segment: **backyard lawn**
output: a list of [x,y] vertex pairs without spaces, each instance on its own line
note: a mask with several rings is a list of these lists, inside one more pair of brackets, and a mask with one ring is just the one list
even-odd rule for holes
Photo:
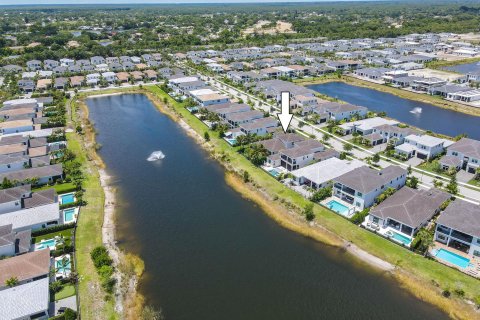
[[73,226],[72,228],[60,231],[50,233],[43,235],[32,237],[32,243],[34,244],[40,242],[41,240],[45,240],[52,239],[57,236],[63,235],[66,241],[65,240],[66,245],[70,245],[71,244],[71,240],[73,236],[73,230],[74,232]]
[[65,284],[59,292],[55,293],[54,299],[56,301],[69,297],[74,296],[76,292],[75,289],[74,285],[70,284]]

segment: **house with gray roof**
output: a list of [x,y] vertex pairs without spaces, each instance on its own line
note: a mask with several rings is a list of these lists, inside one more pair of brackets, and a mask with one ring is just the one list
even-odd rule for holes
[[399,189],[405,185],[407,175],[407,171],[401,167],[393,165],[378,171],[365,166],[356,169],[338,177],[334,181],[333,196],[350,204],[356,207],[357,210],[362,210],[371,206],[375,203],[375,200],[378,196],[389,188]]
[[434,240],[440,243],[465,253],[473,257],[480,257],[480,205],[473,204],[469,202],[458,199],[456,199],[442,212],[436,222],[436,226]]
[[463,138],[458,141],[454,143],[447,148],[447,154],[441,158],[439,162],[443,169],[447,170],[451,168],[463,169],[470,173],[476,173],[476,171],[480,166],[480,141],[468,138]]
[[325,151],[325,146],[317,140],[308,139],[306,140],[297,142],[292,148],[284,149],[279,151],[280,159],[280,165],[290,171],[299,169],[303,167],[316,161],[315,154]]
[[61,179],[63,175],[63,171],[62,164],[57,164],[53,165],[34,168],[25,169],[11,172],[0,173],[0,180],[3,181],[4,177],[18,185],[24,184],[23,182],[31,180],[36,180],[36,185],[41,185],[54,182],[58,179]]
[[327,111],[331,120],[337,121],[346,120],[350,120],[353,116],[357,116],[362,118],[366,116],[368,111],[366,107],[349,104],[345,104],[334,102],[326,102],[328,103],[321,104],[320,107]]
[[443,191],[436,189],[425,190],[421,189],[413,189],[405,186],[396,192],[384,201],[370,210],[369,214],[366,218],[364,224],[368,226],[371,225],[379,227],[382,234],[389,231],[398,233],[412,240],[415,235],[422,227],[426,226],[433,217],[440,212],[441,205],[450,198],[449,194]]
[[27,230],[15,232],[13,229],[11,224],[7,225],[0,226],[0,257],[7,257],[26,253],[30,251],[31,247],[31,230]]
[[[50,301],[49,284],[49,275],[51,268],[50,250],[46,249],[21,255],[3,260],[0,260],[0,302],[0,319],[49,319],[48,309]],[[18,278],[18,285],[10,288],[5,286],[6,280],[12,278]]]

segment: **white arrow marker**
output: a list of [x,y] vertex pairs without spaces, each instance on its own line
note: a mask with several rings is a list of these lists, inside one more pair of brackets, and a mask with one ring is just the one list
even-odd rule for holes
[[290,113],[290,93],[288,92],[281,92],[281,113],[277,113],[277,115],[281,123],[283,129],[286,134],[287,131],[289,126],[293,116],[294,115]]

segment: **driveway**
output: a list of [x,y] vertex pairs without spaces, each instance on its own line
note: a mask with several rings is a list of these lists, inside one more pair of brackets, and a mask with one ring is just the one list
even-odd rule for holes
[[411,158],[407,161],[406,162],[407,165],[411,165],[412,167],[416,167],[425,161],[421,159],[416,157],[413,157]]
[[457,180],[458,181],[466,183],[474,178],[475,175],[473,173],[469,173],[463,170],[460,170],[457,174],[456,176]]
[[62,307],[70,308],[71,309],[75,311],[77,310],[76,300],[76,296],[75,295],[61,300],[55,301],[50,303],[49,310],[50,316],[55,316],[58,314],[58,310]]

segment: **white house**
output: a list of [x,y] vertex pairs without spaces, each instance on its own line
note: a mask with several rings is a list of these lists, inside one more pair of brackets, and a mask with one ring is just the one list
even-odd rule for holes
[[444,148],[452,144],[453,142],[428,135],[410,135],[404,138],[404,143],[395,147],[396,153],[401,154],[409,158],[415,156],[418,158],[428,160],[443,152]]
[[399,189],[405,185],[407,174],[406,170],[398,166],[390,166],[379,171],[363,166],[340,176],[334,179],[333,196],[353,205],[359,210],[372,206],[378,196],[390,187],[392,188]]
[[[443,168],[447,170],[451,168],[451,163],[458,164],[458,169],[462,168],[463,169],[470,173],[476,173],[476,171],[480,166],[480,141],[472,139],[466,138],[462,138],[447,148],[447,152],[446,156],[439,161]],[[451,161],[453,156],[458,161]]]
[[98,73],[95,73],[91,74],[87,74],[86,77],[86,81],[87,85],[93,86],[97,85],[101,78],[101,75]]
[[117,79],[116,74],[113,72],[104,72],[103,74],[102,72],[102,77],[109,83],[114,83]]

